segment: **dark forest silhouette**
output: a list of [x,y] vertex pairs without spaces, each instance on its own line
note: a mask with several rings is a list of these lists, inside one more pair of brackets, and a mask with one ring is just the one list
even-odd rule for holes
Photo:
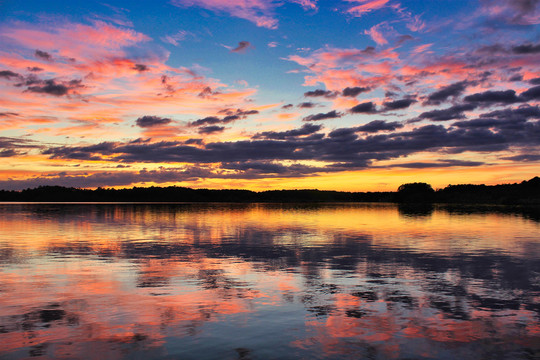
[[276,190],[257,192],[246,190],[223,190],[195,189],[174,186],[170,187],[138,187],[119,189],[98,188],[94,190],[53,186],[45,186],[19,191],[0,190],[0,201],[43,202],[241,202],[245,203],[252,202],[387,202],[410,203],[439,203],[536,205],[540,204],[540,177],[535,177],[529,180],[514,184],[490,185],[450,185],[442,189],[435,190],[427,183],[410,183],[401,185],[396,192],[352,192],[309,190]]

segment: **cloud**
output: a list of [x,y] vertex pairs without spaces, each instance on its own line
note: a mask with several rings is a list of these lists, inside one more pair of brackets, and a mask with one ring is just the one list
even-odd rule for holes
[[48,61],[53,61],[53,59],[51,55],[47,52],[39,50],[35,50],[35,52],[34,54],[37,58]]
[[[317,161],[322,164],[315,168],[303,168],[302,173],[334,172],[355,169],[363,169],[370,166],[381,166],[372,164],[377,161],[397,159],[422,152],[456,154],[464,152],[495,152],[508,150],[512,147],[519,147],[525,153],[540,145],[540,121],[505,119],[486,119],[473,120],[447,128],[440,125],[426,125],[404,131],[395,131],[403,127],[401,123],[395,122],[376,121],[357,127],[337,129],[326,135],[318,132],[322,127],[311,124],[307,124],[300,128],[281,132],[265,132],[256,134],[249,140],[203,143],[192,146],[180,141],[143,142],[139,141],[130,143],[114,142],[107,142],[89,146],[71,146],[51,147],[41,152],[54,159],[91,159],[121,163],[147,162],[184,163],[199,166],[203,164],[234,164],[235,168],[250,168],[250,164],[289,161]],[[265,177],[261,174],[247,174],[238,173],[237,177],[248,176]],[[209,177],[219,176],[219,168],[212,167],[217,172],[205,175]],[[466,163],[452,163],[456,166],[466,166]],[[487,121],[481,124],[475,120]],[[381,130],[389,133],[380,134]],[[217,127],[218,132],[224,129]]]
[[20,113],[10,112],[0,112],[0,117],[7,117],[18,116],[19,114]]
[[188,124],[191,126],[212,125],[219,124],[227,124],[235,121],[240,119],[244,119],[250,115],[258,114],[260,112],[257,110],[247,110],[239,109],[233,110],[235,109],[226,108],[217,112],[220,114],[226,114],[226,116],[222,118],[215,116],[211,116],[199,119]]
[[244,19],[253,22],[258,26],[270,29],[276,29],[278,26],[278,20],[274,18],[273,11],[275,6],[272,1],[264,0],[239,0],[235,1],[223,0],[173,0],[171,4],[180,7],[198,6],[212,11],[221,12],[225,12],[232,16]]
[[333,98],[337,96],[337,93],[332,91],[328,91],[320,89],[316,89],[318,90],[309,91],[304,93],[304,96],[307,97],[320,97]]
[[351,108],[350,111],[352,113],[372,113],[376,112],[376,108],[374,103],[372,102],[365,102],[357,105]]
[[209,125],[221,123],[222,120],[220,118],[213,116],[209,116],[211,117],[207,117],[200,119],[199,119],[190,123],[190,126],[196,126]]
[[492,90],[481,93],[477,93],[472,95],[465,96],[464,101],[472,103],[488,104],[487,105],[499,103],[506,104],[510,104],[522,101],[516,96],[515,90],[495,91],[490,91]]
[[481,0],[481,6],[482,4],[484,14],[488,15],[492,20],[514,25],[527,26],[540,23],[540,1],[536,0]]
[[[222,12],[227,13],[231,16],[247,20],[255,24],[259,27],[271,29],[277,29],[278,25],[278,21],[274,14],[275,8],[281,6],[285,2],[270,0],[182,0],[172,0],[171,3],[176,6],[181,8],[195,6],[217,12]],[[288,0],[286,1],[300,5],[305,10],[317,10],[317,0]]]
[[23,77],[19,74],[9,70],[3,70],[1,71],[0,72],[0,78],[4,78],[9,80],[22,78]]
[[56,96],[62,96],[67,95],[74,92],[74,90],[85,87],[82,84],[81,80],[75,80],[60,82],[58,82],[54,79],[49,79],[45,80],[41,80],[33,82],[38,85],[28,86],[25,91],[36,93],[40,93],[45,94]]
[[386,6],[389,0],[345,0],[353,3],[360,3],[360,5],[353,6],[346,11],[353,16],[360,17],[372,11],[380,9]]
[[430,104],[437,105],[445,101],[452,96],[454,98],[462,94],[471,83],[467,81],[461,81],[441,88],[441,89],[430,94],[427,99],[426,104]]
[[288,0],[291,2],[301,5],[304,9],[305,10],[316,10],[318,9],[317,4],[317,0]]
[[522,162],[533,162],[540,161],[540,154],[522,154],[518,155],[505,157],[501,157],[501,159]]
[[225,127],[213,125],[211,126],[204,126],[199,128],[198,133],[207,135],[210,134],[222,132],[225,130]]
[[164,118],[156,116],[151,116],[145,115],[147,116],[139,117],[136,121],[136,125],[143,128],[147,128],[164,125],[170,124],[172,120],[168,118]]
[[514,109],[510,108],[504,109],[481,114],[480,117],[485,118],[508,119],[523,119],[540,118],[540,107],[538,106],[523,105],[519,107]]
[[315,133],[322,129],[322,125],[304,124],[301,128],[279,132],[272,131],[268,131],[255,134],[251,139],[264,139],[283,140],[303,136],[310,135]]
[[147,66],[143,64],[135,64],[133,67],[134,70],[141,72],[147,71],[149,70],[148,66]]
[[179,46],[181,41],[185,41],[188,37],[195,37],[195,35],[189,31],[181,30],[175,34],[171,35],[167,35],[165,36],[160,38],[162,41],[170,44],[175,46]]
[[339,118],[343,115],[335,110],[334,110],[327,113],[320,113],[308,116],[303,118],[303,121],[316,121],[329,119],[338,118]]
[[437,162],[408,162],[392,165],[386,166],[389,168],[405,168],[418,169],[435,168],[458,167],[473,167],[485,165],[485,163],[476,161],[470,161],[451,159],[444,159]]
[[399,122],[387,122],[383,120],[374,120],[364,125],[357,127],[355,131],[371,133],[375,133],[381,131],[393,131],[397,129],[402,128],[404,125]]
[[364,30],[364,34],[369,35],[375,43],[380,46],[388,44],[388,40],[385,37],[382,32],[382,28],[384,27],[388,27],[389,26],[385,23],[381,23],[372,27],[368,30]]
[[396,110],[408,108],[408,107],[417,102],[415,99],[409,99],[402,99],[389,102],[385,102],[383,103],[384,109],[385,111],[390,110]]
[[474,104],[462,104],[453,106],[449,108],[438,110],[434,110],[423,113],[419,115],[419,118],[424,119],[428,119],[434,121],[446,121],[456,119],[461,119],[465,118],[464,111],[471,111],[475,109],[478,105]]
[[517,54],[527,54],[540,53],[540,44],[535,44],[535,45],[528,43],[530,44],[525,44],[517,46],[512,47],[512,51]]
[[536,86],[536,87],[531,88],[524,92],[520,94],[520,97],[526,101],[532,100],[536,100],[540,99],[540,86]]
[[242,53],[253,47],[252,46],[251,43],[247,41],[240,41],[237,47],[230,50],[232,52]]
[[297,105],[297,106],[301,108],[312,108],[316,106],[318,104],[316,104],[312,102],[303,102]]
[[28,139],[13,137],[0,137],[0,157],[12,157],[24,154],[31,150],[38,149],[43,149],[45,146],[35,141]]
[[370,88],[366,87],[346,87],[346,88],[342,90],[342,95],[346,97],[355,97],[364,92],[367,92],[371,90]]

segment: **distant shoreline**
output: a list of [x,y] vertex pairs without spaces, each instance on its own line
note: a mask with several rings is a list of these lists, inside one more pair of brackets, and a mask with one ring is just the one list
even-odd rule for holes
[[423,183],[410,183],[401,185],[397,192],[353,192],[314,190],[273,190],[257,192],[249,190],[223,190],[195,189],[175,186],[169,187],[138,187],[119,189],[109,189],[99,188],[94,190],[53,186],[44,186],[20,191],[8,190],[0,190],[0,202],[32,202],[87,203],[126,203],[143,202],[166,203],[200,202],[233,203],[303,203],[362,202],[415,204],[415,203],[468,204],[531,205],[540,205],[540,177],[535,177],[527,181],[513,184],[489,185],[449,185],[443,189],[433,190],[429,184]]

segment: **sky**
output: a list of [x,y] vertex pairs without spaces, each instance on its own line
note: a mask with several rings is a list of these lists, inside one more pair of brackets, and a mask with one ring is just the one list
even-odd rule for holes
[[0,1],[0,189],[17,190],[45,185],[57,185],[84,188],[150,186],[181,186],[220,189],[311,189],[353,191],[394,191],[405,182],[426,182],[439,189],[450,184],[492,184],[522,182],[540,174],[540,0],[416,1],[395,0],[249,0],[63,1]]

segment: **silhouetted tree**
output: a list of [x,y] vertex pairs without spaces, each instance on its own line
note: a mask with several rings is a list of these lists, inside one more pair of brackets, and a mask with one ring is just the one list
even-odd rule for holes
[[408,183],[400,186],[396,195],[397,202],[418,203],[426,203],[434,201],[434,196],[435,192],[430,184],[424,183]]

